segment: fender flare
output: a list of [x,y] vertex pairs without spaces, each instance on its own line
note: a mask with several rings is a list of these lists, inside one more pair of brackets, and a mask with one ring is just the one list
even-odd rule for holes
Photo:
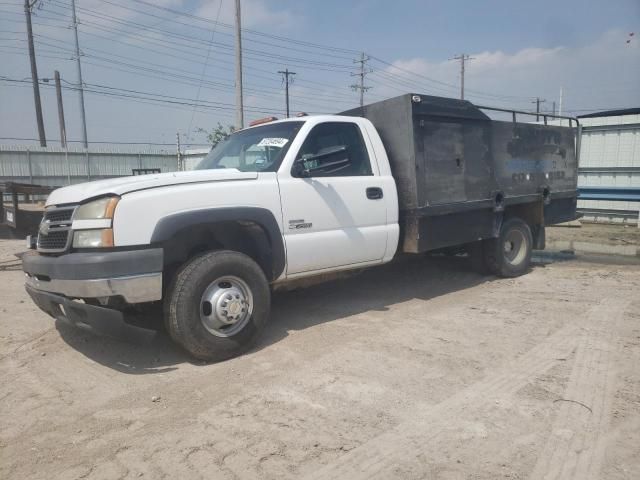
[[264,229],[272,248],[272,260],[273,280],[277,279],[284,271],[286,258],[283,236],[275,217],[270,210],[257,207],[221,207],[174,213],[160,219],[156,225],[151,237],[151,243],[160,244],[168,240],[181,230],[193,226],[212,224],[228,221],[240,221],[256,223]]

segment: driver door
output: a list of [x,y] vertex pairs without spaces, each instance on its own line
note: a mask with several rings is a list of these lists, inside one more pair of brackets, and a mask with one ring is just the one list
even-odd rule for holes
[[[318,124],[311,130],[297,154],[292,171],[278,174],[282,204],[284,236],[287,250],[287,276],[319,271],[381,262],[386,250],[387,236],[387,209],[384,197],[383,183],[375,163],[369,156],[366,140],[357,124],[350,121],[332,121]],[[313,165],[313,169],[305,171],[300,166],[300,160],[308,158],[317,158],[304,163]],[[323,169],[323,163],[329,167]],[[349,161],[342,163],[345,158]]]

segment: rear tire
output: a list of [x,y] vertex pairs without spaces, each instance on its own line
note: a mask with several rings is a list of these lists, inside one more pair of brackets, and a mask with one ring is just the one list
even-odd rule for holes
[[209,252],[193,257],[178,270],[168,291],[165,307],[166,324],[170,337],[193,356],[201,360],[218,361],[237,356],[252,346],[268,320],[270,308],[270,293],[269,284],[261,268],[248,256],[238,252],[221,250]]
[[530,266],[533,240],[530,228],[524,221],[516,217],[512,217],[504,221],[501,228],[499,237],[494,239],[484,240],[483,245],[485,262],[490,271],[496,275],[509,278],[522,275],[528,271]]

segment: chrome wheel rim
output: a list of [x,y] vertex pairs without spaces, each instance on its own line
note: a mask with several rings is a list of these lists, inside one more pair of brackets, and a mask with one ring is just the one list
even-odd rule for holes
[[521,231],[513,229],[506,234],[503,245],[503,253],[506,260],[509,264],[515,266],[519,265],[524,261],[527,254],[527,239]]
[[214,335],[221,337],[230,337],[241,331],[250,320],[253,308],[253,298],[252,293],[246,282],[236,276],[224,276],[213,281],[205,290],[201,297],[199,308],[201,322],[205,329]]

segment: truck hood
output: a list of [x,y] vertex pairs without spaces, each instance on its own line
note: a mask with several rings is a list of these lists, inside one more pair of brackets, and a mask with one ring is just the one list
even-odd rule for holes
[[54,190],[47,199],[46,206],[77,203],[93,198],[110,194],[121,195],[135,191],[182,184],[256,179],[259,175],[255,172],[241,172],[235,169],[221,169],[217,170],[201,170],[123,177],[89,182],[65,187]]

